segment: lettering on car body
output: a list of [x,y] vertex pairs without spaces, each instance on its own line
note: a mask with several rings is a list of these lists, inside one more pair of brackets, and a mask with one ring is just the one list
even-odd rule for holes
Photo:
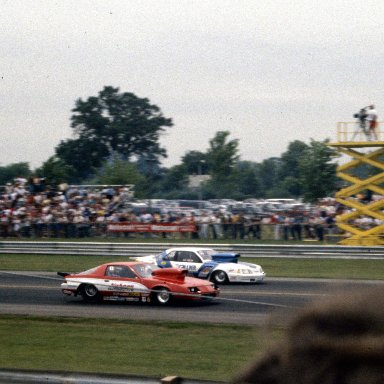
[[112,283],[111,286],[116,287],[120,287],[129,288],[133,289],[134,287],[133,285],[129,285],[122,283]]
[[196,271],[197,268],[196,265],[187,264],[183,265],[185,264],[177,264],[177,267],[183,269],[185,269],[189,271]]
[[116,292],[115,290],[115,296],[126,297],[140,297],[141,295],[141,293],[137,292]]
[[119,291],[130,292],[134,291],[134,288],[131,286],[126,286],[122,284],[113,284],[107,289],[110,291]]

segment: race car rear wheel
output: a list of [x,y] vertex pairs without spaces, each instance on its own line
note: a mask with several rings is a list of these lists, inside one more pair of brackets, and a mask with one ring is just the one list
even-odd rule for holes
[[82,297],[85,302],[92,303],[96,302],[100,299],[100,295],[98,290],[94,285],[90,284],[84,284],[81,288],[80,293]]
[[219,271],[214,271],[211,277],[211,281],[218,284],[223,284],[228,283],[228,277],[226,273],[224,271],[218,270]]
[[160,287],[158,288],[154,288],[155,292],[153,294],[154,302],[160,305],[169,305],[172,300],[172,295],[168,289],[164,287]]

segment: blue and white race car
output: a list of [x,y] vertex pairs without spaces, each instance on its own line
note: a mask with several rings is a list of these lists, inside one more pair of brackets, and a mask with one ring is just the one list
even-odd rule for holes
[[239,254],[230,252],[222,253],[218,252],[211,248],[193,247],[179,247],[168,249],[157,255],[142,256],[133,258],[134,260],[154,264],[161,268],[177,267],[188,270],[189,275],[196,277],[210,280],[218,284],[241,282],[255,283],[264,281],[265,273],[260,265],[243,262],[238,262]]

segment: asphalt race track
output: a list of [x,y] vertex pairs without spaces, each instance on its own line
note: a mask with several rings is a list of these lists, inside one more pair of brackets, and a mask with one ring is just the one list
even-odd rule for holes
[[309,303],[346,290],[362,289],[377,285],[383,285],[384,281],[343,281],[316,279],[297,279],[267,278],[264,284],[255,284],[227,285],[221,287],[221,294],[219,298],[209,303],[177,303],[166,308],[143,303],[126,303],[106,302],[98,304],[84,304],[80,298],[66,297],[60,292],[60,284],[63,280],[54,273],[22,272],[0,271],[0,314],[23,314],[49,316],[85,317],[147,320],[224,323],[247,324],[264,324],[268,318],[276,322],[280,319],[286,320],[287,314],[292,314],[299,308],[303,307]]

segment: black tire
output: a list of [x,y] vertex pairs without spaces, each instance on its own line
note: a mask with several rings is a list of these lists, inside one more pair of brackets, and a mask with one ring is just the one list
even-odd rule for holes
[[94,285],[90,284],[85,284],[81,287],[80,292],[80,294],[85,302],[90,303],[95,303],[99,301],[100,299],[100,294],[98,290]]
[[172,301],[172,295],[168,289],[164,287],[158,287],[153,289],[156,292],[153,292],[152,296],[154,303],[160,305],[164,306],[169,305]]
[[210,280],[215,283],[218,284],[227,284],[228,282],[228,278],[227,274],[223,271],[222,270],[218,270],[213,272]]

